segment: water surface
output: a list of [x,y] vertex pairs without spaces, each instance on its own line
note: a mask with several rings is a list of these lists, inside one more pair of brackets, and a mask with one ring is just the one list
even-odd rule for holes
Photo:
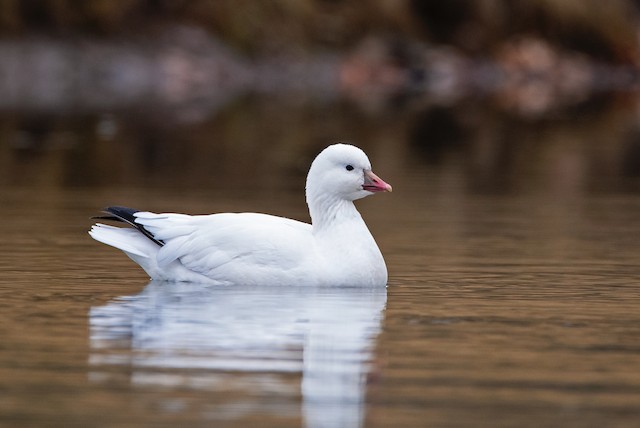
[[[480,112],[483,124],[462,121],[471,106],[398,115],[367,115],[343,106],[277,106],[255,101],[191,125],[114,116],[44,118],[25,115],[3,116],[1,163],[0,330],[0,422],[8,426],[354,426],[383,427],[394,426],[636,426],[640,416],[640,222],[634,112],[627,109],[530,122]],[[147,209],[201,213],[221,211],[262,211],[306,220],[302,183],[309,162],[336,134],[361,145],[370,154],[376,173],[394,185],[394,192],[366,199],[358,204],[387,260],[390,278],[387,290],[214,288],[149,282],[142,271],[121,253],[91,240],[86,233],[93,216],[101,206],[118,203]]]

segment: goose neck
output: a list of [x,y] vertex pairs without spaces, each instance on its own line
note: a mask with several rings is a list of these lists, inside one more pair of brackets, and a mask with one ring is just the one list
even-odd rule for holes
[[352,201],[340,198],[328,196],[322,197],[308,198],[309,209],[314,233],[320,232],[326,230],[334,225],[353,220],[362,220]]

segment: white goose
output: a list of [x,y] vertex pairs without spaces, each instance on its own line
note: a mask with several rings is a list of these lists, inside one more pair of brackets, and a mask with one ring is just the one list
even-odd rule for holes
[[366,154],[354,145],[336,144],[325,148],[312,163],[306,182],[306,198],[312,220],[311,224],[277,216],[255,213],[225,213],[193,216],[169,213],[158,214],[121,207],[105,208],[107,215],[98,218],[126,222],[134,228],[123,228],[96,223],[89,232],[94,239],[120,249],[143,268],[152,279],[170,281],[183,281],[213,284],[286,285],[386,286],[387,270],[380,250],[353,202],[376,192],[391,191],[392,187],[374,174]]

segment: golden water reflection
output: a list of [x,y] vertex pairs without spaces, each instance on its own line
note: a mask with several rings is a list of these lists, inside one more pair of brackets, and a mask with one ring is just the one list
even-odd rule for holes
[[[408,103],[384,114],[361,111],[347,104],[277,104],[251,99],[192,124],[176,123],[142,111],[83,117],[40,117],[15,113],[0,116],[0,237],[0,332],[1,424],[38,426],[54,423],[67,426],[210,426],[213,421],[227,426],[294,426],[328,419],[316,415],[328,406],[355,426],[634,426],[640,417],[639,278],[640,208],[637,111],[634,101],[615,99],[608,104],[535,120],[517,118],[480,103],[440,107]],[[259,211],[307,220],[303,191],[307,165],[322,147],[337,140],[352,141],[367,150],[376,171],[394,186],[394,192],[361,200],[358,206],[386,257],[390,278],[385,312],[383,296],[357,296],[351,292],[309,296],[310,290],[235,292],[231,289],[193,291],[148,284],[143,272],[121,253],[89,239],[90,216],[107,204],[123,204],[145,209],[202,213],[225,211]],[[342,330],[327,315],[350,320]],[[328,403],[321,399],[324,391],[334,391]],[[210,315],[214,312],[227,314],[221,321]]]

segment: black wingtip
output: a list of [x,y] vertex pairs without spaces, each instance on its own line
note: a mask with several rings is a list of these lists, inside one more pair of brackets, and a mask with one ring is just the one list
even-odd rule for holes
[[101,211],[108,215],[104,215],[92,216],[91,219],[110,220],[123,222],[131,224],[136,221],[134,215],[137,210],[131,208],[116,206],[110,206],[105,208]]
[[134,214],[141,210],[120,206],[110,206],[103,209],[103,212],[107,214],[103,216],[96,216],[91,219],[95,219],[117,221],[126,223],[135,228],[159,246],[164,246],[164,242],[156,239],[151,232],[150,232],[140,224],[136,223],[136,218]]
[[135,209],[127,207],[119,206],[110,206],[103,209],[103,213],[104,212],[111,215],[116,217],[122,221],[129,223],[135,223],[135,218],[134,214],[140,211],[140,210]]

